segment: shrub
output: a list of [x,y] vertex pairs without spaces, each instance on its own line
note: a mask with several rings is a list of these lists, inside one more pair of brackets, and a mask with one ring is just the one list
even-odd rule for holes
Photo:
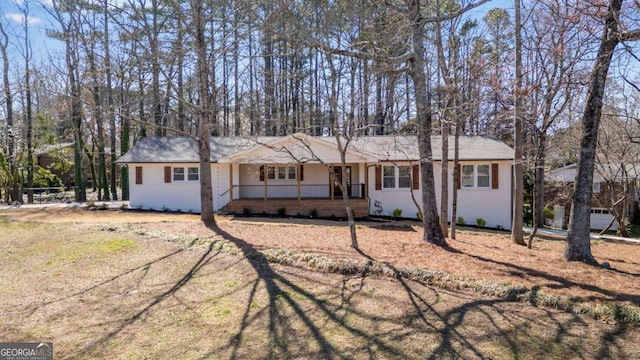
[[53,174],[47,169],[43,168],[39,166],[36,166],[33,176],[34,176],[33,183],[34,188],[61,188],[64,186],[62,181],[57,175]]
[[126,210],[128,207],[129,206],[125,203],[123,203],[120,205],[120,209],[122,210]]
[[286,208],[284,207],[282,207],[277,209],[277,214],[280,216],[286,216]]
[[543,210],[543,214],[545,218],[549,219],[553,219],[555,215],[554,211],[552,209],[548,207],[544,207]]
[[313,218],[318,218],[318,210],[314,208],[310,210],[310,217]]
[[397,208],[393,210],[392,215],[393,217],[397,218],[401,216],[402,215],[402,211],[404,210]]
[[456,222],[457,224],[462,225],[466,225],[465,219],[461,216],[459,216],[458,218],[457,216]]
[[481,228],[484,228],[486,225],[486,220],[482,218],[477,218],[476,221],[477,226]]
[[250,207],[244,207],[242,211],[243,215],[247,216],[251,214],[252,210]]

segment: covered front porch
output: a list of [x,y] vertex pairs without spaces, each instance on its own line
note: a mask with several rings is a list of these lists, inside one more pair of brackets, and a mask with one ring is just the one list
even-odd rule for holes
[[257,213],[282,214],[283,210],[288,214],[305,216],[315,214],[321,217],[346,217],[343,200],[344,195],[349,197],[356,216],[361,217],[368,215],[367,190],[367,156],[347,150],[341,157],[334,143],[302,134],[295,134],[288,137],[260,144],[248,150],[220,160],[220,165],[228,164],[229,168],[228,186],[222,182],[221,187],[228,190],[220,195],[219,203],[227,204],[223,210],[233,213]]
[[[313,215],[321,217],[342,217],[346,216],[343,199],[344,191],[349,198],[356,217],[363,217],[368,215],[366,163],[348,163],[344,169],[340,164],[331,164],[327,165],[314,163],[296,164],[270,164],[230,164],[229,190],[225,194],[228,198],[228,204],[220,211],[239,214],[250,212],[254,213],[279,214],[285,209],[287,215]],[[343,189],[340,185],[344,178],[347,186]]]

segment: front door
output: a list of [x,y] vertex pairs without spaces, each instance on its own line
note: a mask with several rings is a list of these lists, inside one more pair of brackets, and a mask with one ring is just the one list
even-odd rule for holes
[[[342,168],[343,167],[339,166],[334,168],[334,197],[341,197],[343,194],[339,185],[338,185],[342,180]],[[346,171],[347,191],[349,198],[351,195],[351,166],[346,166]]]

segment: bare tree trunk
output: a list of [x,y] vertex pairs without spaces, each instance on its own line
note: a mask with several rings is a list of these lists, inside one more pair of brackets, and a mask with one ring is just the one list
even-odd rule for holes
[[460,125],[456,122],[455,126],[454,145],[454,151],[453,174],[452,204],[451,216],[450,229],[450,239],[456,239],[456,226],[457,210],[458,192],[457,185],[460,180],[460,174],[458,170],[459,158],[459,147]]
[[[454,104],[453,93],[455,90],[450,71],[447,65],[442,42],[441,22],[435,23],[436,37],[436,41],[439,73],[441,74],[444,80],[444,104],[440,119],[441,133],[441,179],[440,214],[440,224],[444,238],[448,237],[448,184],[448,148],[449,146],[448,139],[450,131],[449,126],[450,116],[452,112],[451,109]],[[439,11],[440,4],[437,0],[436,5]]]
[[160,5],[158,0],[151,0],[151,10],[152,22],[151,35],[149,41],[151,56],[152,80],[152,86],[153,115],[155,127],[155,136],[163,136],[162,119],[162,108],[160,96],[160,61],[159,38],[159,19]]
[[534,219],[534,223],[539,227],[545,227],[545,219],[543,211],[544,207],[544,190],[545,162],[546,132],[541,132],[538,137],[538,143],[535,160],[534,195],[534,206],[535,210],[533,211]]
[[19,197],[17,174],[17,170],[15,158],[15,134],[13,120],[13,95],[9,78],[9,60],[7,51],[9,40],[8,36],[1,22],[0,25],[0,32],[3,37],[0,47],[3,59],[3,88],[5,97],[6,109],[6,119],[7,153],[7,157],[9,176],[9,184],[8,194],[5,194],[7,200],[14,202],[16,201],[22,203],[22,196]]
[[427,91],[427,83],[425,75],[424,42],[423,20],[420,10],[419,1],[411,1],[409,7],[412,35],[412,44],[415,52],[409,62],[409,73],[413,80],[416,99],[416,112],[418,123],[418,143],[420,158],[420,162],[423,211],[423,227],[424,231],[423,238],[426,242],[446,247],[446,242],[441,229],[438,215],[434,182],[433,159],[431,143],[431,106],[429,102]]
[[515,87],[514,91],[515,95],[514,124],[514,190],[513,213],[511,235],[512,241],[519,245],[526,245],[523,236],[523,209],[524,197],[523,154],[524,142],[522,130],[523,124],[523,104],[522,83],[523,79],[522,68],[522,36],[521,32],[522,28],[521,19],[521,7],[520,0],[515,0]]
[[610,0],[609,6],[602,38],[596,59],[590,77],[589,85],[582,122],[582,135],[577,174],[572,201],[566,247],[564,253],[564,260],[569,261],[580,261],[591,264],[598,264],[591,252],[590,243],[590,213],[592,193],[593,174],[594,170],[598,131],[602,111],[604,92],[609,68],[614,51],[619,41],[618,26],[619,15],[622,5],[622,0]]
[[[87,56],[89,63],[89,68],[93,84],[92,89],[94,105],[93,106],[93,119],[94,119],[97,132],[96,139],[98,154],[98,176],[97,180],[98,200],[109,200],[109,193],[106,170],[106,162],[104,144],[104,130],[102,106],[102,98],[101,93],[100,82],[97,72],[94,55],[95,51],[93,44],[87,50]],[[94,182],[94,189],[96,185]]]
[[118,200],[117,190],[116,151],[117,142],[116,137],[116,122],[113,102],[112,76],[109,31],[109,16],[107,4],[107,1],[105,0],[104,5],[103,17],[104,19],[104,70],[106,77],[106,109],[105,113],[109,120],[110,134],[110,177],[111,199],[115,201]]
[[28,4],[25,3],[23,11],[24,18],[25,44],[24,54],[25,60],[25,76],[26,118],[26,128],[27,166],[27,202],[31,204],[34,200],[34,193],[33,189],[34,183],[33,141],[33,122],[32,107],[31,84],[31,71],[30,67],[31,57],[31,45],[29,37],[29,15]]
[[211,94],[216,92],[210,92],[211,86],[216,84],[209,84],[209,74],[207,50],[207,42],[205,38],[205,24],[203,4],[200,0],[191,0],[191,6],[193,23],[192,30],[194,33],[197,67],[197,75],[199,102],[196,111],[198,115],[199,129],[198,142],[199,146],[200,176],[200,184],[201,220],[205,225],[210,226],[215,225],[213,205],[213,197],[210,155],[210,140],[211,134],[212,116],[214,112],[212,108],[216,103]]
[[[130,116],[129,107],[126,103],[126,96],[129,92],[128,85],[125,89],[124,73],[124,69],[120,68],[120,72],[122,77],[120,89],[120,118],[121,122],[120,133],[120,148],[121,154],[125,154],[129,150],[130,132]],[[129,183],[128,166],[121,167],[120,177],[122,196],[122,200],[129,200]]]

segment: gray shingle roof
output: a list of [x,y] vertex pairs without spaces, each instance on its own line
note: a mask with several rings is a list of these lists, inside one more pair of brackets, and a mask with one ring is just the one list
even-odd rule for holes
[[[197,142],[193,139],[184,137],[146,137],[139,142],[128,152],[119,159],[118,163],[195,163],[199,162]],[[416,136],[372,136],[355,139],[350,146],[350,150],[371,159],[372,161],[415,160],[419,158]],[[459,160],[513,160],[514,150],[496,138],[474,136],[461,136],[459,140],[460,145]],[[211,161],[215,162],[223,158],[253,149],[281,138],[282,137],[261,137],[255,138],[233,137],[211,137]],[[440,160],[441,136],[433,136],[432,145],[434,160]],[[449,137],[449,159],[453,159],[454,153],[454,138]],[[337,139],[325,136],[322,140],[335,144]]]
[[[418,145],[416,136],[375,136],[373,137],[362,137],[356,140],[353,144],[354,150],[370,157],[380,160],[419,160],[419,154]],[[503,142],[497,139],[489,137],[473,136],[461,136],[459,139],[459,160],[509,160],[514,158],[514,150]],[[434,160],[441,160],[442,136],[433,136],[431,140],[433,156]],[[448,157],[451,161],[454,156],[455,145],[453,136],[450,135],[448,145]]]

